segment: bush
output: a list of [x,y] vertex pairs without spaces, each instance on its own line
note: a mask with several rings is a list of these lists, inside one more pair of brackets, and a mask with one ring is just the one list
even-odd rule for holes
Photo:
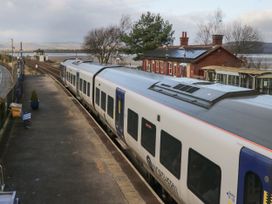
[[31,101],[38,101],[38,97],[36,92],[37,91],[33,90],[31,96]]

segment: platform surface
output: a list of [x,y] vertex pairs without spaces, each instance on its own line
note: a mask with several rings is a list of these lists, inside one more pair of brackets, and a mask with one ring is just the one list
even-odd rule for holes
[[[52,79],[45,75],[36,75],[32,76],[26,76],[24,83],[23,111],[32,112],[32,123],[29,129],[24,127],[21,119],[14,119],[12,126],[9,132],[9,140],[8,145],[2,159],[4,163],[7,190],[16,190],[19,197],[22,203],[31,204],[78,204],[99,203],[103,204],[112,203],[138,203],[159,203],[155,196],[150,192],[141,186],[135,187],[132,181],[136,179],[134,175],[132,179],[123,171],[122,167],[112,155],[114,152],[110,152],[81,113],[74,103]],[[30,92],[35,89],[39,97],[40,102],[40,106],[38,110],[32,111],[29,104]]]

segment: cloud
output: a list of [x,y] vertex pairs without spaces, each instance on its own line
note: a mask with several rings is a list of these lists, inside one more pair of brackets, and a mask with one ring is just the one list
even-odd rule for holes
[[271,28],[272,22],[272,9],[270,10],[266,10],[261,12],[259,11],[255,11],[249,12],[244,15],[240,17],[241,21],[245,23],[246,24],[250,25],[257,29],[260,33],[264,41],[265,41],[271,42],[272,32],[272,26]]
[[[208,11],[202,12],[198,11],[183,13],[185,12],[168,12],[167,10],[153,8],[157,1],[153,0],[146,2],[146,0],[0,0],[1,5],[0,10],[0,42],[9,42],[11,37],[18,41],[53,42],[75,41],[81,42],[89,30],[96,28],[118,23],[122,15],[130,15],[133,21],[139,19],[140,15],[148,10],[155,13],[160,13],[163,18],[167,20],[172,24],[175,31],[175,44],[179,43],[179,37],[182,31],[188,31],[190,44],[194,42],[197,27],[197,23],[206,18],[210,13]],[[257,28],[263,32],[266,39],[271,36],[271,11],[259,12],[243,16],[252,24],[257,26]],[[175,11],[179,8],[170,8]]]

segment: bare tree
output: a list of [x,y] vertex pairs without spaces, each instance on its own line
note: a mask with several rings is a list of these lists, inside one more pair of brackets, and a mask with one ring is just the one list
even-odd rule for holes
[[248,53],[262,45],[263,44],[259,42],[261,41],[260,33],[250,25],[243,24],[240,22],[234,22],[228,25],[226,30],[225,35],[226,38],[228,43],[227,46],[234,54],[243,53]]
[[223,18],[223,13],[221,9],[217,9],[212,15],[210,15],[206,22],[198,23],[198,30],[196,36],[196,42],[201,43],[206,45],[211,43],[211,36],[214,34],[218,34],[223,32],[222,26]]
[[88,52],[93,54],[98,59],[99,63],[102,63],[107,64],[111,58],[117,57],[119,53],[119,51],[122,47],[124,45],[122,42],[121,38],[125,32],[129,29],[130,25],[130,18],[127,16],[123,16],[120,21],[119,25],[110,26],[102,28],[98,28],[90,31],[89,32],[85,37],[84,39],[83,48],[87,50]]

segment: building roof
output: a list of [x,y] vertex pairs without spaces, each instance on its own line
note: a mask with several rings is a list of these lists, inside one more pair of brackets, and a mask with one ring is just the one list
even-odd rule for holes
[[272,70],[264,70],[248,68],[240,68],[234,67],[218,66],[206,66],[201,69],[206,70],[221,71],[237,73],[242,74],[261,75],[268,74],[272,74]]
[[6,68],[1,65],[0,66],[0,99],[2,99],[6,98],[7,94],[9,93],[13,86],[12,79],[12,77],[10,73]]
[[161,47],[154,50],[151,50],[144,53],[143,58],[156,58],[167,59],[165,58],[172,59],[178,59],[182,61],[189,62],[191,62],[195,60],[209,51],[210,48],[206,47],[179,47],[173,46],[175,47],[171,47],[163,48]]
[[234,57],[241,61],[241,60],[224,48],[222,46],[218,45],[213,46],[207,45],[199,46],[201,45],[190,45],[186,46],[182,46],[184,47],[177,46],[163,47],[157,48],[157,49],[144,52],[143,57],[144,58],[155,59],[153,58],[165,60],[166,58],[168,59],[172,59],[179,60],[183,62],[185,62],[194,63],[199,61],[218,49],[222,49],[227,52]]

